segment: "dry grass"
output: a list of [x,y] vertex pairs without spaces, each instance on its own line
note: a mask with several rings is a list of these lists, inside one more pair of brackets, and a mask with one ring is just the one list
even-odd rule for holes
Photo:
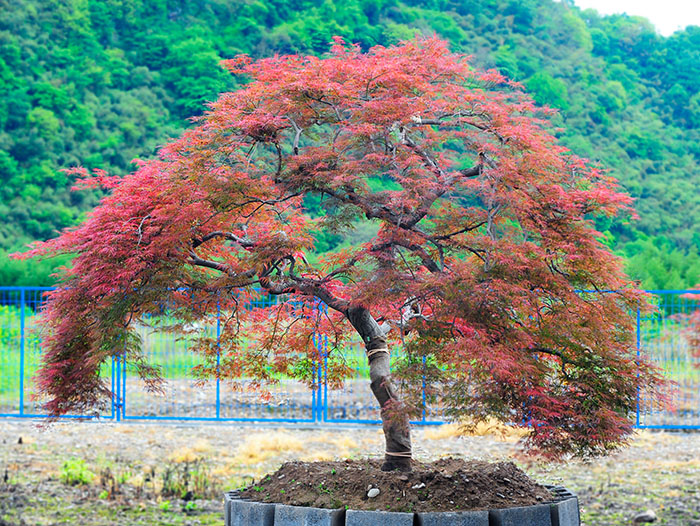
[[442,440],[467,436],[479,436],[490,437],[500,441],[509,442],[516,442],[525,436],[529,431],[525,428],[504,424],[495,420],[488,420],[490,421],[476,423],[467,421],[451,424],[446,424],[438,427],[425,430],[424,435],[427,440]]
[[233,459],[234,464],[252,466],[264,462],[275,456],[279,456],[285,453],[292,452],[297,452],[304,449],[304,443],[298,438],[290,433],[282,431],[254,434],[247,437],[239,447],[236,455]]
[[204,439],[199,439],[193,446],[187,447],[182,447],[174,451],[168,456],[168,460],[175,463],[190,463],[202,458],[209,456],[213,452],[213,448],[209,442]]
[[[303,461],[328,461],[352,457],[359,451],[361,447],[356,440],[340,431],[335,432],[325,432],[319,435],[309,442],[306,454],[299,458]],[[370,440],[365,440],[362,447],[366,445],[375,442]]]
[[634,433],[631,441],[631,445],[652,448],[663,443],[672,443],[677,442],[681,439],[679,437],[670,433],[665,433],[653,432],[649,430],[639,430]]

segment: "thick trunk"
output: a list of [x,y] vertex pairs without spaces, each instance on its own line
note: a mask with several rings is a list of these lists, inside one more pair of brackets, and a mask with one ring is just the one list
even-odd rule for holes
[[390,374],[390,359],[384,333],[367,309],[360,307],[347,309],[347,318],[363,339],[367,352],[370,370],[371,389],[381,408],[381,415],[386,443],[385,461],[381,469],[387,471],[396,470],[411,471],[411,451],[410,426],[407,415],[403,410],[402,404],[391,381]]

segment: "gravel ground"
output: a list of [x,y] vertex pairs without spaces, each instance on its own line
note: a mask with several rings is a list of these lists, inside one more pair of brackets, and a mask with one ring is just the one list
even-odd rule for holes
[[[245,485],[278,468],[285,460],[326,460],[380,456],[383,438],[379,427],[273,427],[241,425],[171,425],[76,422],[54,424],[48,428],[38,427],[37,422],[0,419],[0,526],[72,524],[109,525],[223,525],[221,492]],[[414,430],[416,458],[426,461],[446,456],[485,460],[514,460],[540,483],[564,485],[579,494],[585,526],[632,524],[636,514],[651,508],[658,517],[657,525],[700,526],[700,434],[639,432],[629,447],[610,457],[585,463],[548,464],[529,460],[520,453],[516,436],[488,433],[482,436],[460,436],[454,427],[418,428]]]

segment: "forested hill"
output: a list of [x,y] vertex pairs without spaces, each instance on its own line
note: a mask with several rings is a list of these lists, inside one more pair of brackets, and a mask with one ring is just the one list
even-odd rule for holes
[[[601,224],[610,244],[628,258],[630,272],[648,287],[683,287],[700,281],[700,27],[691,27],[668,38],[660,37],[646,19],[624,16],[606,16],[551,0],[239,0],[0,0],[0,218],[0,250],[17,249],[31,240],[51,237],[59,229],[75,223],[99,199],[96,194],[69,191],[71,183],[59,169],[77,164],[125,174],[132,158],[153,156],[158,146],[187,126],[186,118],[202,111],[203,103],[236,86],[233,79],[217,66],[220,59],[247,52],[257,57],[280,53],[325,53],[334,34],[367,48],[377,44],[389,45],[417,34],[437,34],[449,40],[454,50],[472,54],[478,66],[497,69],[526,85],[538,102],[562,109],[554,124],[564,126],[562,141],[579,154],[608,165],[636,201],[639,221]],[[0,285],[46,283],[49,264],[10,262],[0,253]],[[328,250],[342,240],[327,239],[322,241]]]

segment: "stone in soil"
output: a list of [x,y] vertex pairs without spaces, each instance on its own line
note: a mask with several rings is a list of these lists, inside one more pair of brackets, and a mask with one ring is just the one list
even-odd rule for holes
[[[264,477],[260,482],[243,490],[240,496],[255,501],[322,508],[345,508],[359,510],[376,510],[402,512],[433,512],[478,510],[528,506],[550,501],[554,498],[547,489],[533,481],[511,462],[494,463],[447,458],[428,463],[414,462],[412,473],[380,471],[381,461],[368,459],[327,462],[287,462],[275,473]],[[380,489],[379,494],[369,497],[367,488]]]
[[644,523],[651,523],[657,521],[657,516],[653,510],[646,510],[646,511],[639,513],[634,517],[633,521],[635,524]]

